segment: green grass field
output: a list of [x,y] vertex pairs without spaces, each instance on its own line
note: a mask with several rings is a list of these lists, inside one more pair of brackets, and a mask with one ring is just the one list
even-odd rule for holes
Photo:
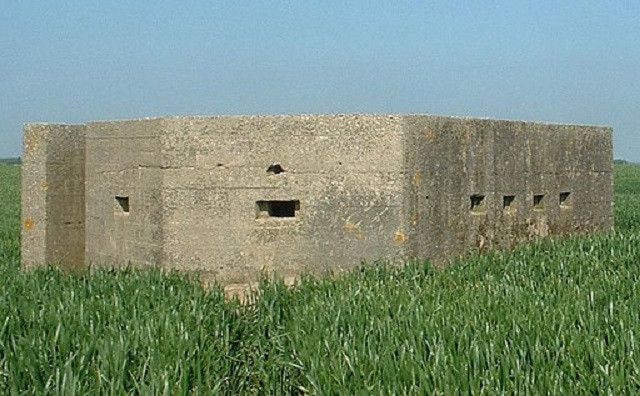
[[19,271],[19,167],[0,166],[0,394],[169,394],[419,394],[636,394],[640,392],[640,248],[640,167],[620,164],[616,168],[616,231],[610,234],[545,241],[506,252],[495,252],[462,260],[439,272],[424,263],[410,263],[404,268],[390,269],[381,264],[368,266],[339,279],[304,279],[298,287],[289,290],[278,281],[263,281],[255,306],[242,306],[232,301],[225,301],[220,289],[203,290],[199,284],[175,274],[130,271],[118,272],[100,271],[92,276],[64,274],[49,268],[25,274]]

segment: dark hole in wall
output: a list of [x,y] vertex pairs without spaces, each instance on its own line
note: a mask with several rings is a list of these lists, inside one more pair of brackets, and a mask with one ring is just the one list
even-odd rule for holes
[[285,169],[278,163],[273,163],[269,165],[267,169],[267,173],[278,174],[285,172]]
[[485,211],[485,195],[477,194],[475,194],[470,197],[471,204],[470,208],[471,212],[476,213],[484,213]]
[[561,208],[570,208],[571,206],[571,193],[567,191],[563,192],[560,192],[559,197],[559,203]]
[[300,208],[300,200],[272,200],[270,201],[257,201],[258,217],[261,218],[267,217],[284,218],[294,218],[299,210]]
[[545,199],[544,201],[545,195],[543,194],[537,194],[533,196],[533,205],[535,210],[542,210],[544,209],[544,205]]
[[504,196],[503,197],[503,209],[508,210],[510,210],[515,200],[515,195],[506,195]]
[[127,196],[115,196],[116,204],[115,208],[117,213],[123,214],[127,214],[130,212],[129,197]]

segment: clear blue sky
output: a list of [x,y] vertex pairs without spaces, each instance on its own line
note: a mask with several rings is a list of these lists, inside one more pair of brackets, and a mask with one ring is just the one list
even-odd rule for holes
[[451,1],[335,1],[219,0],[197,1],[87,0],[33,1],[3,0],[0,6],[0,157],[20,155],[22,126],[26,122],[57,122],[80,123],[92,120],[192,114],[315,113],[423,113],[608,125],[615,128],[615,156],[640,162],[640,1],[563,1],[559,0]]

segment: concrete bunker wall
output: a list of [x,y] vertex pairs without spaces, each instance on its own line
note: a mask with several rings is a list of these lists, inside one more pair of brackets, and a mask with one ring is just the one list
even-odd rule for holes
[[284,276],[293,276],[303,271],[318,272],[352,267],[364,260],[374,260],[384,256],[399,261],[404,251],[402,244],[393,238],[403,230],[402,130],[399,116],[271,116],[177,118],[164,120],[163,151],[163,171],[164,265],[201,271],[237,284],[253,279],[260,270],[275,271]]
[[[613,218],[611,128],[431,116],[369,115],[290,115],[261,116],[182,117],[91,123],[86,126],[26,125],[23,200],[23,265],[27,267],[60,259],[61,246],[71,247],[65,260],[78,268],[86,261],[95,265],[119,266],[129,264],[199,271],[206,277],[217,277],[225,283],[242,283],[254,280],[260,270],[274,271],[285,277],[305,272],[346,269],[384,256],[397,263],[412,257],[442,260],[470,251],[509,246],[520,241],[553,234],[611,229]],[[74,221],[70,221],[56,197],[74,196]],[[71,226],[77,220],[85,225],[58,239],[46,231]],[[51,158],[65,158],[60,165]]]
[[407,188],[412,198],[406,204],[408,219],[413,226],[410,233],[410,255],[419,256],[428,251],[430,258],[439,260],[470,251],[512,246],[516,243],[548,235],[611,229],[613,223],[612,202],[612,155],[611,132],[610,128],[535,123],[529,122],[422,116],[406,116],[405,121]]
[[86,260],[93,265],[123,266],[131,264],[139,266],[160,266],[162,255],[162,213],[161,204],[162,178],[160,165],[161,157],[161,119],[89,123],[87,127],[86,142],[86,195],[87,199],[86,214]]
[[85,241],[85,138],[85,125],[39,124],[29,124],[24,127],[22,166],[22,200],[21,204],[22,220],[21,251],[21,264],[25,269],[47,264],[58,265],[68,269],[82,269],[85,259],[84,251]]

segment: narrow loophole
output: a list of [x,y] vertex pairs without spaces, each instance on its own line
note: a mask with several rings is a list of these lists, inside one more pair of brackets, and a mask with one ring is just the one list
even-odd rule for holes
[[503,197],[503,209],[507,211],[511,210],[513,207],[513,206],[515,199],[515,195],[506,195],[504,196]]
[[272,200],[268,201],[256,201],[257,214],[257,218],[295,218],[300,210],[300,200],[290,200],[286,201],[282,200]]
[[564,191],[566,192],[561,192],[559,195],[559,203],[561,208],[570,208],[571,206],[571,194],[572,193]]
[[472,213],[480,214],[485,212],[485,195],[475,194],[470,196],[470,200],[471,206],[470,204],[470,209]]
[[128,215],[130,212],[129,197],[127,196],[115,196],[116,203],[115,208],[116,214],[121,214]]
[[542,194],[537,194],[533,196],[533,204],[534,210],[544,210],[544,201],[545,196]]

